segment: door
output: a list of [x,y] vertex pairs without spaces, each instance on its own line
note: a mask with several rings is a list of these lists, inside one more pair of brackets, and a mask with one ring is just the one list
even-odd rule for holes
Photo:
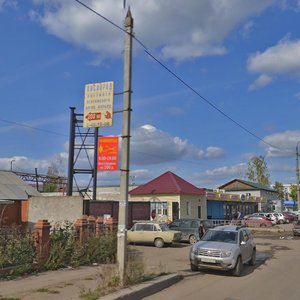
[[241,230],[240,233],[240,245],[242,257],[243,263],[249,260],[251,256],[252,252],[252,247],[250,238],[245,230]]
[[173,221],[179,218],[179,203],[177,202],[172,202],[172,221]]

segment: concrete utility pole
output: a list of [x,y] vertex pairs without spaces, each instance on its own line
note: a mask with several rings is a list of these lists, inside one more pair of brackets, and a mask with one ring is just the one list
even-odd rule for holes
[[127,256],[127,231],[128,199],[129,168],[130,138],[130,126],[131,104],[131,87],[132,65],[132,42],[133,20],[130,9],[129,7],[125,20],[125,28],[126,32],[125,37],[124,62],[124,86],[123,109],[122,143],[122,155],[121,172],[120,195],[118,225],[118,232],[117,257],[121,284],[124,285],[124,281],[126,272]]
[[299,202],[300,204],[300,198],[299,181],[299,164],[298,157],[299,159],[299,154],[298,150],[300,141],[299,141],[296,146],[296,170],[297,186],[297,197],[298,207],[298,211],[300,211]]

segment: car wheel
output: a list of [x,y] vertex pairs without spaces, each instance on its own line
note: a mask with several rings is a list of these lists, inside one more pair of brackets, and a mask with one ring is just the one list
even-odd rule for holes
[[237,276],[237,277],[241,276],[241,274],[243,269],[243,265],[242,260],[240,255],[237,260],[236,264],[233,270],[232,271],[232,275]]
[[195,235],[191,235],[189,238],[189,243],[191,244],[195,244],[197,241],[197,239]]
[[256,262],[256,251],[254,248],[253,250],[250,261],[249,260],[249,265],[254,266]]
[[160,248],[162,248],[164,245],[164,241],[160,238],[156,238],[154,242],[155,247]]
[[266,227],[267,225],[263,223],[261,225],[260,223],[260,227]]
[[198,266],[197,266],[192,263],[190,264],[191,270],[191,271],[195,272],[199,270]]

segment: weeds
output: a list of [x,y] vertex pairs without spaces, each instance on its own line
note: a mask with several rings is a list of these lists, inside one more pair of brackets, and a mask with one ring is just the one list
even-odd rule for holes
[[54,294],[58,294],[60,292],[56,290],[51,290],[47,288],[41,288],[37,290],[37,292],[44,293]]
[[33,235],[29,233],[22,234],[18,231],[13,231],[8,234],[0,234],[0,272],[0,277],[4,278],[11,279],[17,276],[40,271],[41,270],[54,270],[71,266],[74,267],[85,265],[112,263],[116,261],[117,243],[117,238],[115,233],[99,237],[91,236],[86,237],[84,241],[79,241],[73,224],[68,221],[63,224],[55,227],[51,232],[49,241],[50,245],[48,260],[43,265],[35,264],[35,248]]

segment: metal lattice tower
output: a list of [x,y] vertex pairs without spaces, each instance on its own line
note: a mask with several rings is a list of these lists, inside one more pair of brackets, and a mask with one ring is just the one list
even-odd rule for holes
[[[93,186],[93,200],[96,200],[97,169],[97,160],[98,132],[98,128],[83,128],[83,114],[79,114],[75,113],[75,107],[70,107],[70,126],[69,149],[68,172],[68,182],[67,195],[71,197],[74,191],[81,193],[83,196],[87,196],[90,198],[89,194],[87,193],[90,187]],[[85,175],[90,177],[85,187],[79,187],[77,178],[75,176],[80,174]],[[83,160],[87,166],[87,167],[81,165]],[[73,188],[75,183],[76,189]]]

